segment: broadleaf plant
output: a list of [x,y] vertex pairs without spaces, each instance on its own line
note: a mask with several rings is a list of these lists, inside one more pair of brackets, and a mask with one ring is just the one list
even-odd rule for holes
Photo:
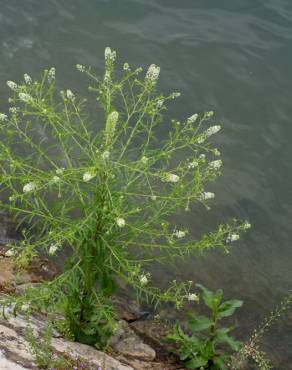
[[233,354],[239,349],[239,343],[229,334],[232,328],[228,327],[222,327],[219,322],[224,318],[232,315],[236,309],[242,306],[243,302],[239,300],[230,300],[222,303],[222,290],[218,290],[214,293],[209,290],[200,284],[196,284],[202,292],[202,297],[205,304],[210,310],[210,317],[203,315],[198,315],[190,312],[191,317],[187,324],[188,331],[194,333],[190,335],[183,330],[178,322],[173,331],[167,337],[167,341],[175,343],[178,347],[178,351],[180,358],[188,369],[227,370]]
[[[116,324],[111,297],[118,289],[117,281],[121,280],[136,291],[137,297],[155,305],[161,302],[172,302],[177,308],[193,296],[192,283],[173,281],[164,291],[155,286],[149,270],[153,263],[165,263],[203,253],[212,249],[228,251],[232,242],[238,239],[240,234],[250,227],[249,223],[233,220],[228,224],[222,224],[214,231],[193,241],[185,227],[174,223],[174,216],[190,211],[191,206],[206,204],[215,195],[205,190],[205,185],[219,176],[222,162],[218,157],[221,153],[209,143],[209,138],[220,130],[220,125],[209,125],[213,112],[192,115],[182,121],[163,119],[168,106],[180,93],[163,94],[156,91],[160,68],[152,64],[144,75],[142,68],[132,69],[126,62],[122,68],[116,68],[116,53],[107,47],[105,51],[105,70],[100,76],[94,68],[77,65],[77,69],[89,80],[89,89],[92,98],[84,99],[69,89],[57,90],[55,67],[45,71],[39,81],[25,74],[23,83],[8,81],[7,85],[12,91],[9,112],[0,114],[1,210],[14,217],[23,235],[21,243],[10,246],[6,253],[23,266],[38,254],[58,255],[63,248],[71,251],[62,274],[34,289],[27,289],[23,296],[1,298],[1,305],[14,304],[15,310],[58,312],[63,314],[74,338],[85,343],[105,345]],[[165,134],[164,140],[157,140],[157,133],[163,127]]]

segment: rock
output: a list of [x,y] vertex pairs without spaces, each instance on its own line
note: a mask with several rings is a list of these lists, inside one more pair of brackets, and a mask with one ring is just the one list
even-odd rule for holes
[[16,363],[7,359],[5,356],[5,352],[4,350],[0,350],[0,370],[26,370],[27,368],[22,367],[24,366],[19,365]]
[[[40,318],[32,317],[28,322],[24,316],[20,315],[13,317],[10,310],[8,310],[8,319],[6,320],[0,317],[0,349],[1,353],[0,358],[0,370],[8,370],[37,369],[34,363],[34,360],[28,349],[29,347],[25,337],[25,330],[28,325],[29,324],[37,335],[41,335],[42,332],[46,325],[44,318]],[[57,338],[53,337],[51,345],[54,351],[64,353],[69,351],[72,356],[85,358],[89,365],[103,368],[107,370],[133,370],[133,367],[124,364],[110,356],[89,346],[75,342],[70,342],[62,338]]]
[[120,320],[124,320],[128,322],[132,322],[137,320],[140,318],[141,314],[140,306],[134,301],[130,300],[122,299],[119,297],[114,297],[112,300],[114,307],[118,317]]
[[65,352],[69,350],[73,356],[79,356],[84,358],[92,365],[99,366],[107,370],[135,370],[130,366],[123,364],[117,360],[103,352],[99,351],[94,348],[87,345],[75,342],[68,342],[63,339],[53,338],[52,343],[53,348],[59,352]]
[[142,321],[136,321],[130,324],[130,327],[140,336],[148,341],[155,342],[155,345],[164,345],[163,338],[164,338],[168,335],[171,330],[171,328],[163,323],[157,320],[146,320]]
[[160,360],[160,361],[164,361],[174,363],[178,363],[178,357],[171,353],[170,349],[174,349],[170,345],[165,343],[164,339],[169,333],[171,329],[166,325],[162,322],[157,320],[139,320],[141,321],[136,321],[130,324],[131,329],[146,343],[155,348],[156,352],[156,358]]
[[115,350],[124,355],[125,355],[140,359],[144,361],[152,361],[155,359],[156,355],[155,351],[149,346],[133,336],[134,337],[129,337],[122,340],[115,345]]
[[152,362],[147,362],[132,358],[131,359],[124,356],[119,356],[118,359],[123,361],[131,366],[136,370],[182,370],[186,368],[182,366],[183,365],[177,363],[173,364],[171,363],[158,361]]
[[21,240],[21,236],[19,232],[15,231],[17,230],[17,224],[7,216],[3,214],[0,214],[0,245],[5,245],[8,243],[17,244]]
[[60,272],[56,266],[52,261],[45,258],[37,257],[38,258],[34,258],[30,265],[29,265],[27,269],[30,276],[32,276],[36,277],[36,280],[28,280],[34,282],[51,280],[57,276]]
[[27,271],[23,270],[18,270],[14,267],[12,262],[10,258],[2,256],[0,259],[0,291],[4,291],[7,293],[14,291],[17,293],[21,294],[25,291],[23,290],[30,285],[36,287],[39,282],[50,280],[58,274],[58,270],[54,266],[51,261],[43,260],[39,258],[35,258],[32,262]]
[[13,269],[11,264],[8,258],[1,258],[0,261],[0,286],[6,286],[11,285],[14,279],[13,273]]
[[153,361],[156,356],[155,350],[141,340],[129,326],[125,321],[119,321],[120,327],[111,338],[110,343],[111,348],[120,354],[124,356],[128,356],[134,358],[144,361]]

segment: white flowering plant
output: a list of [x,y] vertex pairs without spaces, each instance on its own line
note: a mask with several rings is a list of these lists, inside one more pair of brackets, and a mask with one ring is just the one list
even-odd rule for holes
[[[190,211],[191,205],[206,204],[215,195],[205,189],[206,184],[219,176],[222,162],[218,157],[221,153],[209,143],[209,138],[220,130],[220,125],[209,125],[213,112],[192,115],[181,122],[174,120],[162,121],[169,102],[178,97],[180,93],[162,94],[156,91],[160,68],[152,64],[144,75],[142,68],[132,69],[127,62],[120,70],[116,67],[116,52],[105,48],[105,72],[100,77],[93,68],[77,65],[77,69],[89,80],[89,88],[94,100],[81,98],[69,89],[57,91],[55,69],[45,70],[41,80],[34,80],[25,73],[23,83],[6,82],[12,91],[9,112],[0,114],[1,149],[0,153],[2,210],[14,216],[23,232],[23,239],[20,244],[11,246],[7,253],[17,260],[28,261],[39,253],[58,254],[64,247],[72,251],[66,262],[64,272],[52,281],[44,283],[36,289],[28,289],[23,296],[2,299],[3,305],[14,302],[16,310],[24,306],[32,310],[62,311],[74,338],[85,343],[105,343],[115,326],[114,311],[110,297],[117,290],[117,281],[123,281],[150,303],[173,302],[177,308],[195,297],[191,282],[172,282],[165,291],[154,286],[149,270],[153,263],[165,263],[215,249],[228,252],[232,241],[237,240],[241,232],[249,228],[249,223],[234,220],[229,224],[219,225],[218,229],[202,236],[199,240],[191,240],[187,228],[178,228],[173,221],[175,215]],[[157,140],[157,132],[162,128],[166,134],[163,140]]]

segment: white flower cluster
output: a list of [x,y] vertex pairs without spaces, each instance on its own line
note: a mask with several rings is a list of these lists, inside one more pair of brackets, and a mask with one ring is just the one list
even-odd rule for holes
[[102,154],[102,159],[105,160],[109,159],[110,155],[110,152],[108,151],[104,151]]
[[160,67],[156,66],[155,64],[151,64],[149,67],[145,77],[147,81],[156,82],[159,76],[160,72]]
[[244,229],[246,230],[251,228],[251,224],[247,221],[245,221],[243,225]]
[[96,175],[91,172],[87,172],[83,174],[83,180],[84,182],[88,182],[95,177],[95,176]]
[[173,234],[174,236],[180,239],[181,238],[185,237],[186,235],[186,231],[180,230],[175,230]]
[[167,174],[163,177],[163,179],[165,182],[176,183],[180,180],[180,177],[178,175],[169,173]]
[[199,200],[203,201],[214,198],[215,196],[215,194],[211,192],[202,192],[199,196]]
[[144,165],[147,164],[148,160],[149,160],[148,157],[144,156],[142,156],[141,161]]
[[12,257],[16,255],[16,251],[14,249],[10,249],[6,251],[5,254],[6,257]]
[[212,170],[219,170],[221,168],[222,164],[222,160],[215,160],[209,163],[209,168]]
[[106,47],[105,50],[105,54],[104,52],[105,57],[105,61],[109,61],[110,60],[114,62],[116,59],[116,51],[112,51],[110,47]]
[[53,176],[52,180],[54,184],[55,182],[55,184],[60,182],[60,177],[58,176]]
[[199,136],[197,140],[197,143],[200,144],[204,143],[206,139],[206,136],[203,134]]
[[81,72],[85,72],[85,66],[84,66],[80,64],[76,64],[76,69]]
[[16,107],[10,107],[9,110],[12,114],[17,114],[18,110],[18,108]]
[[2,122],[6,120],[8,119],[6,118],[8,118],[6,114],[2,113],[0,113],[0,122]]
[[187,123],[190,124],[195,123],[198,118],[198,114],[194,114],[187,119]]
[[229,242],[233,242],[239,240],[240,238],[239,234],[238,234],[232,233],[234,234],[231,234],[228,236],[226,241]]
[[24,76],[25,83],[29,85],[32,83],[32,79],[29,75],[25,73]]
[[59,248],[57,244],[52,244],[49,249],[48,253],[51,255],[54,255],[58,249]]
[[30,182],[26,184],[25,184],[23,188],[23,192],[26,193],[36,190],[37,186],[34,182]]
[[159,100],[158,100],[156,104],[156,108],[159,109],[163,106],[164,102],[164,101],[165,100],[161,99]]
[[111,137],[114,134],[117,122],[119,117],[119,113],[117,111],[113,111],[108,115],[106,123],[106,128],[105,130],[107,137]]
[[128,63],[124,63],[123,68],[124,71],[130,71],[130,68]]
[[66,95],[69,100],[74,101],[75,97],[74,93],[69,89],[66,90]]
[[48,81],[51,82],[56,79],[55,78],[56,71],[55,67],[52,67],[48,72]]
[[187,166],[189,169],[192,169],[197,167],[198,165],[198,161],[196,160],[191,161]]
[[210,127],[205,131],[206,138],[210,137],[211,135],[215,134],[221,130],[221,126],[219,125],[215,125]]
[[214,115],[214,111],[208,111],[210,112],[206,112],[205,115],[206,118],[210,118]]
[[189,293],[187,297],[188,301],[192,301],[197,302],[199,301],[199,296],[197,294],[193,293]]
[[171,98],[173,99],[177,98],[181,96],[181,93],[179,92],[174,92],[171,94]]
[[110,113],[108,117],[108,120],[112,123],[110,124],[114,125],[116,124],[118,120],[119,114],[117,111],[114,111]]
[[110,83],[111,81],[111,74],[109,70],[106,70],[104,78],[104,80],[106,83]]
[[139,280],[142,286],[143,285],[147,285],[149,281],[149,274],[144,274],[144,273],[140,275]]
[[219,156],[221,155],[220,151],[216,148],[213,150],[213,154],[218,157]]
[[62,168],[60,168],[56,169],[56,174],[59,175],[63,174],[63,173],[65,169],[63,166]]
[[215,134],[220,131],[221,127],[220,125],[215,125],[210,127],[204,132],[200,135],[197,141],[200,144],[204,142],[205,142],[206,139],[212,135]]
[[119,217],[119,218],[116,219],[116,224],[119,226],[117,227],[123,228],[126,224],[126,222],[124,218]]
[[33,97],[29,94],[25,93],[19,93],[19,99],[24,102],[27,103],[29,103],[33,101]]
[[9,88],[14,91],[17,91],[18,90],[18,86],[15,82],[11,81],[7,81],[6,83]]

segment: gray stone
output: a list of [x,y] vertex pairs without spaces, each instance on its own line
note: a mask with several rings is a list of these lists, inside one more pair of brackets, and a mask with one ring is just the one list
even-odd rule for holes
[[134,301],[133,300],[123,299],[119,297],[113,297],[112,300],[116,313],[120,320],[124,320],[128,322],[132,322],[137,320],[140,318],[141,314],[140,306]]
[[[21,315],[14,317],[11,315],[11,311],[8,310],[8,319],[6,320],[0,317],[0,370],[8,370],[37,369],[34,363],[34,360],[29,351],[29,347],[25,337],[25,330],[28,325],[30,325],[37,335],[41,335],[42,332],[46,324],[44,319],[32,317],[28,322],[26,318]],[[70,342],[62,338],[57,338],[53,337],[51,345],[54,350],[58,352],[70,352],[74,356],[83,357],[93,366],[104,368],[107,370],[134,370],[131,366],[126,365],[108,355],[89,346],[75,342]]]
[[129,356],[143,361],[153,361],[156,356],[155,350],[141,340],[129,326],[125,321],[120,321],[119,324],[120,324],[119,328],[111,338],[110,342],[110,346],[117,352],[125,357]]
[[1,350],[0,351],[0,370],[23,370],[28,369],[12,361],[8,360],[5,356],[5,352]]

